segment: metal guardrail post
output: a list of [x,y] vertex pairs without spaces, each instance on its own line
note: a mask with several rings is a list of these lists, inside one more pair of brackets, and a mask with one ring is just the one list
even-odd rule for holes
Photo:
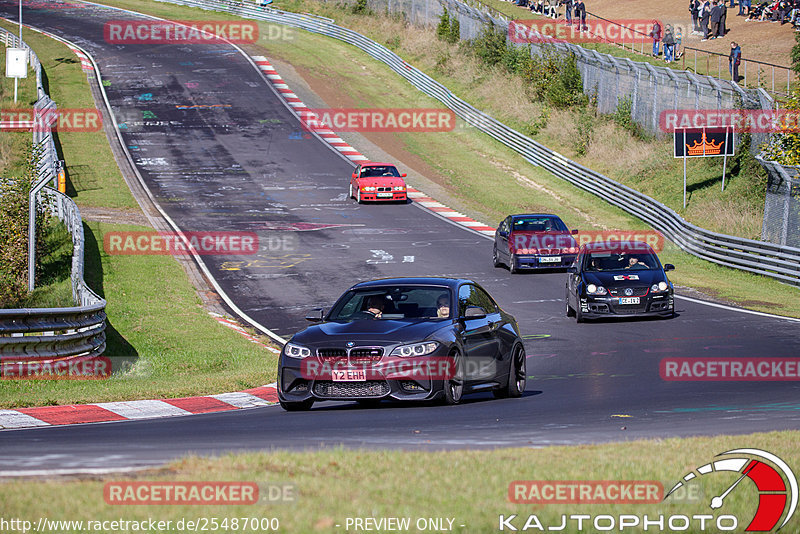
[[[20,45],[28,49],[30,62],[36,73],[38,99],[34,109],[32,140],[37,160],[35,164],[36,178],[29,195],[29,221],[28,280],[29,290],[33,290],[35,279],[35,225],[38,205],[46,207],[65,224],[72,237],[73,249],[71,276],[72,293],[76,307],[61,308],[0,309],[0,352],[5,356],[17,356],[21,359],[33,356],[60,357],[99,355],[105,350],[106,301],[93,292],[86,284],[83,278],[85,241],[80,213],[75,203],[67,196],[46,186],[47,182],[54,179],[56,175],[57,156],[49,121],[56,104],[46,94],[42,85],[41,64],[32,49],[20,39]],[[16,43],[15,37],[0,27],[0,41]]]

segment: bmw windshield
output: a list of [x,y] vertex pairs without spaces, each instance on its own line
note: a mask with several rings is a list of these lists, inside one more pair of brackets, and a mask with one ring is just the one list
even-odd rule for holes
[[334,306],[326,320],[331,321],[378,320],[391,319],[395,320],[410,319],[445,319],[451,317],[451,300],[449,288],[442,286],[387,286],[385,287],[369,287],[348,291]]

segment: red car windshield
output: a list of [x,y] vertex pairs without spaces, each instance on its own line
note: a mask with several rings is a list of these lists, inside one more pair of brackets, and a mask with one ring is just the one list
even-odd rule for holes
[[367,167],[363,167],[360,176],[363,177],[379,177],[383,176],[390,177],[400,177],[400,174],[394,166],[371,166]]
[[511,230],[516,231],[553,232],[568,232],[566,225],[557,217],[519,217],[513,219]]

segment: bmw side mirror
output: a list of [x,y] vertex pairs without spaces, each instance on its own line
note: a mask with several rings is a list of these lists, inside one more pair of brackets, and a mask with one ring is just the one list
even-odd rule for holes
[[306,315],[305,320],[313,322],[321,322],[323,319],[323,308],[317,308],[312,310]]
[[576,229],[573,229],[571,232],[572,235],[576,235],[580,232]]
[[508,232],[501,230],[499,230],[499,235],[503,237],[504,237],[508,236]]
[[665,272],[675,270],[675,266],[672,264],[665,264],[664,266],[664,270]]
[[567,268],[567,273],[572,274],[577,274],[578,271],[576,266],[572,265]]
[[407,177],[407,173],[402,173],[401,176],[402,177],[404,178]]
[[486,317],[486,312],[481,307],[475,306],[469,306],[466,310],[464,315],[465,319],[481,319]]
[[355,173],[354,172],[351,176],[353,177],[351,178],[355,178],[353,179],[357,178],[357,174]]

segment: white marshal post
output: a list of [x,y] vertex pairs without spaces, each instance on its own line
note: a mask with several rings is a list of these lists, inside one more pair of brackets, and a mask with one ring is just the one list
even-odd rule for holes
[[725,183],[726,166],[727,158],[727,153],[728,141],[729,129],[730,128],[726,127],[725,132],[725,143],[723,147],[723,161],[722,184],[722,191],[724,191]]
[[686,144],[686,130],[684,127],[683,132],[683,208],[685,209],[687,204],[686,200],[687,182],[687,167],[686,163],[687,159]]

